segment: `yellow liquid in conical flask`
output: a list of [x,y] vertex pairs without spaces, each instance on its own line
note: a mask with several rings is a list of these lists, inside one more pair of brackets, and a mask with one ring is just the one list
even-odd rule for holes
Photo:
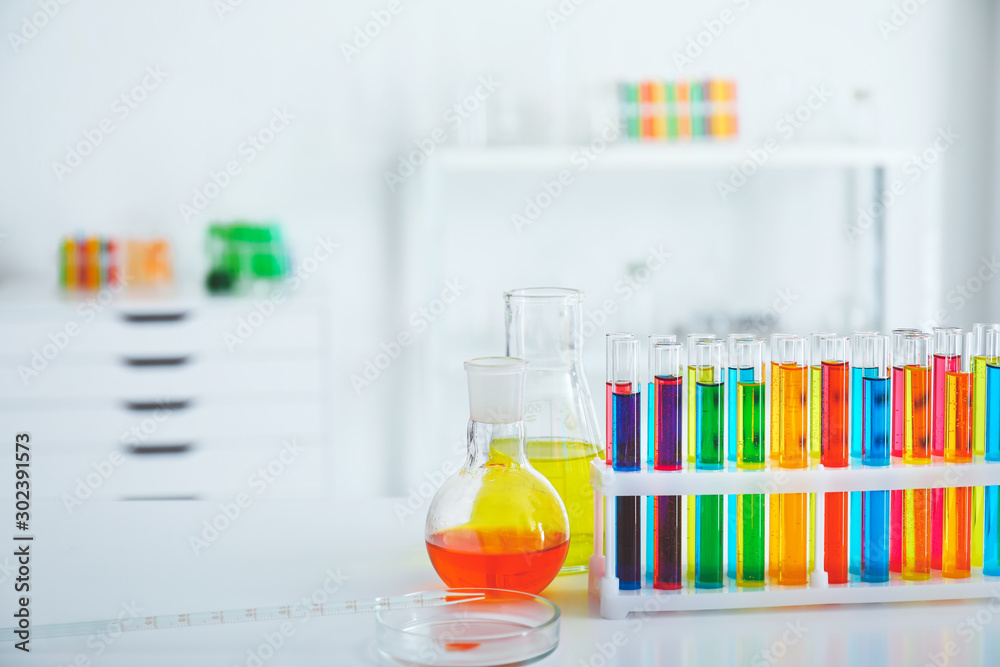
[[598,456],[598,447],[591,443],[558,439],[529,439],[526,444],[526,453],[532,466],[553,485],[564,503],[570,523],[570,544],[568,553],[560,573],[584,572],[588,567],[590,557],[593,553],[594,535],[594,495],[590,480],[590,462]]

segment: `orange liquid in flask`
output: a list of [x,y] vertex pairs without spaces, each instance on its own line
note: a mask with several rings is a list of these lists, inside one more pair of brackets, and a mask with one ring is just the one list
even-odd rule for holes
[[537,534],[521,535],[504,527],[475,529],[459,527],[445,530],[434,534],[427,541],[428,554],[437,573],[449,587],[479,587],[515,590],[533,594],[538,593],[548,585],[558,573],[568,553],[569,541],[566,535],[561,533],[547,534],[540,545]]

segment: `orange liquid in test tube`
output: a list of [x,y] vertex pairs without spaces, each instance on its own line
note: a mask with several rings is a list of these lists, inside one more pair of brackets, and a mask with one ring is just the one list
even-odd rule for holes
[[[949,578],[968,578],[971,574],[971,522],[972,488],[968,487],[945,488],[943,545],[942,550],[942,576]],[[973,378],[971,372],[947,372],[946,379],[947,410],[944,454],[946,463],[967,463],[972,461],[972,404]]]
[[[807,366],[783,363],[780,368],[779,381],[780,416],[781,426],[779,460],[779,467],[792,469],[808,467],[808,455]],[[804,585],[808,583],[808,497],[806,493],[779,494],[779,518],[780,526],[778,583],[782,585]]]

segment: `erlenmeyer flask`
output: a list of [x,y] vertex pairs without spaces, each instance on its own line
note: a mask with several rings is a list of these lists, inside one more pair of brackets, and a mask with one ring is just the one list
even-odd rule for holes
[[546,587],[559,572],[568,551],[570,527],[563,503],[553,486],[530,465],[525,454],[524,400],[525,370],[528,364],[524,360],[502,357],[487,357],[466,362],[470,408],[468,431],[468,457],[462,469],[444,482],[432,500],[425,525],[425,536],[428,553],[435,570],[449,587],[496,588],[537,593]]
[[527,454],[531,464],[549,480],[563,499],[569,517],[571,540],[569,552],[562,569],[563,573],[586,571],[593,551],[593,489],[590,483],[590,463],[601,451],[595,411],[583,368],[582,347],[582,291],[560,288],[527,288],[505,292],[507,356],[523,358],[529,362],[525,392],[525,421],[527,433]]

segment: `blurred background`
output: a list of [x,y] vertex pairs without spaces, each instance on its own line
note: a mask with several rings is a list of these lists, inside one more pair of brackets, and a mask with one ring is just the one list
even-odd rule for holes
[[955,325],[998,319],[998,135],[999,11],[994,1],[797,3],[791,0],[682,2],[557,0],[487,4],[447,1],[190,0],[154,3],[8,0],[0,6],[5,45],[0,50],[0,318],[0,422],[40,442],[36,492],[67,504],[135,499],[227,499],[248,488],[274,499],[372,495],[411,496],[413,508],[426,507],[445,462],[462,458],[467,409],[462,360],[504,352],[504,289],[561,285],[585,290],[585,362],[592,391],[603,385],[603,333],[790,332]]

